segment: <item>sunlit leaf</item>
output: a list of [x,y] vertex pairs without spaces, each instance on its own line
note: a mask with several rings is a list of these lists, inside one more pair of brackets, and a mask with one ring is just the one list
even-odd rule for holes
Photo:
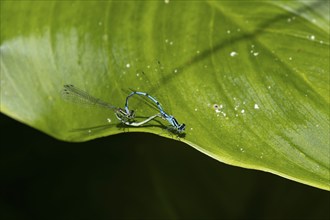
[[[57,2],[1,1],[1,112],[61,140],[74,141],[83,141],[117,133],[134,131],[149,132],[182,141],[218,160],[233,165],[267,171],[305,184],[330,190],[329,100],[329,1],[203,1],[199,2],[183,1],[147,1]],[[60,96],[64,84],[72,84],[115,106],[123,108],[130,89],[147,92],[156,98],[167,112],[186,125],[186,134],[179,138],[167,130],[168,122],[159,118],[146,126],[135,128],[124,126],[118,121],[111,109],[88,108],[65,102]],[[157,114],[157,109],[150,109],[142,99],[133,96],[131,106],[141,118]]]

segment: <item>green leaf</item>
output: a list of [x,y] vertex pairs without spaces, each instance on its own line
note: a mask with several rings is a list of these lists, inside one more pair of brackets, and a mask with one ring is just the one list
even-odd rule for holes
[[[74,141],[83,141],[128,131],[148,132],[176,139],[174,135],[163,128],[169,124],[159,118],[147,126],[135,128],[123,128],[111,110],[85,108],[65,102],[61,97],[60,92],[64,84],[72,84],[116,106],[123,107],[130,88],[147,92],[158,99],[166,112],[173,114],[178,121],[187,125],[185,135],[179,140],[222,162],[238,166],[267,171],[303,183],[330,191],[329,93],[329,1],[207,1],[199,2],[181,1],[69,2],[55,2],[1,1],[1,112],[61,140]],[[140,100],[132,96],[131,109],[136,110],[137,115],[146,117],[157,113]]]

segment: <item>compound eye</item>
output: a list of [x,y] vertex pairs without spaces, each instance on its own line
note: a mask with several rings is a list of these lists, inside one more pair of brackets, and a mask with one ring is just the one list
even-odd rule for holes
[[185,124],[183,124],[179,127],[180,131],[184,131],[185,129]]

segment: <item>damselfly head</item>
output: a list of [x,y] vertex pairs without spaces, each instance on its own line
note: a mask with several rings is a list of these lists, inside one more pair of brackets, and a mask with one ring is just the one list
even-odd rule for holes
[[185,124],[184,123],[182,124],[178,127],[178,130],[180,133],[184,131],[185,129]]
[[172,116],[167,116],[169,121],[173,122],[171,124],[176,128],[179,133],[183,132],[185,129],[185,124],[183,123],[184,124],[179,124],[177,120]]
[[135,111],[133,110],[129,110],[129,113],[128,118],[135,118]]

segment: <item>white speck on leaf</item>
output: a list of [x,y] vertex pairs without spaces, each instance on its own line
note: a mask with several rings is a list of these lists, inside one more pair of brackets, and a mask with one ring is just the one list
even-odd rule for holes
[[231,58],[232,57],[237,56],[239,54],[237,52],[233,51],[230,53]]

